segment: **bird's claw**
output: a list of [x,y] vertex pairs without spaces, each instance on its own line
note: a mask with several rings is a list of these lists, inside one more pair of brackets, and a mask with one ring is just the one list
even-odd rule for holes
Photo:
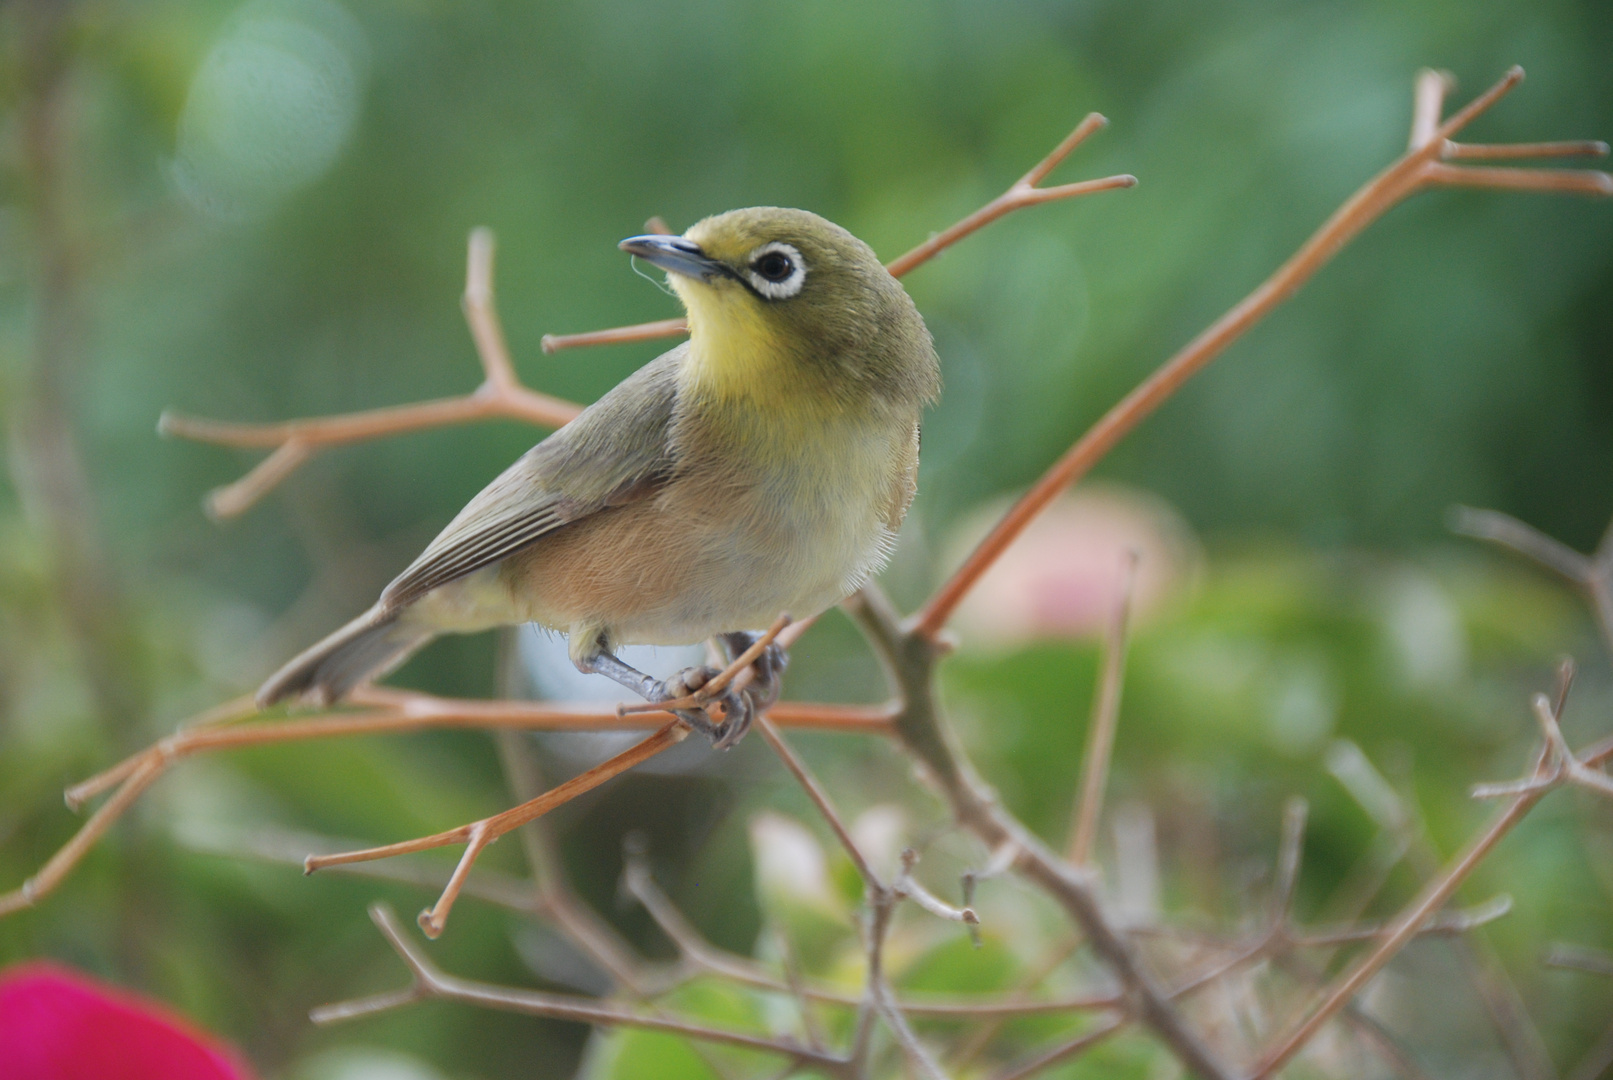
[[[736,744],[749,728],[757,710],[747,694],[728,688],[712,699],[712,703],[722,705],[725,719],[720,723],[713,720],[709,711],[710,705],[695,709],[673,709],[673,713],[693,729],[711,740],[714,749],[725,750]],[[697,692],[720,673],[715,667],[704,666],[687,668],[657,686],[659,701],[669,701],[687,697]]]
[[[784,647],[771,641],[752,664],[753,678],[744,691],[755,713],[760,714],[771,708],[779,699],[782,689],[782,676],[789,663],[789,653]],[[737,632],[723,635],[722,640],[731,661],[736,659],[754,644],[759,635],[748,632]]]

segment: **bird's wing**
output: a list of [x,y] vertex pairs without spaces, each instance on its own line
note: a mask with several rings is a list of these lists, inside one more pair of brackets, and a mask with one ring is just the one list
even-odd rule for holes
[[670,435],[676,398],[676,375],[688,347],[685,343],[644,366],[518,460],[474,498],[412,564],[384,590],[380,603],[389,609],[411,603],[433,589],[502,560],[547,533],[609,507],[622,505],[651,495],[670,479],[675,465]]

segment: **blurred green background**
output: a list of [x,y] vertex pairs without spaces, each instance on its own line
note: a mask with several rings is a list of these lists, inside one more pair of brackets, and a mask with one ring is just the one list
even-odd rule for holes
[[[499,303],[521,376],[534,388],[589,402],[659,350],[659,344],[541,354],[540,336],[676,315],[674,302],[634,275],[614,244],[656,213],[680,231],[708,212],[765,203],[812,208],[893,257],[1001,191],[1092,109],[1113,121],[1054,180],[1134,172],[1137,189],[1016,213],[906,279],[938,340],[948,391],[927,425],[921,493],[888,586],[910,608],[946,571],[951,534],[974,506],[1022,487],[1116,398],[1274,268],[1345,196],[1404,147],[1415,69],[1449,67],[1465,99],[1518,62],[1530,79],[1468,134],[1492,142],[1613,136],[1613,8],[1602,2],[994,2],[378,3],[365,0],[116,3],[15,0],[0,8],[0,387],[7,471],[0,485],[0,888],[21,882],[76,827],[59,790],[255,682],[287,656],[363,607],[469,496],[536,438],[530,428],[500,423],[406,436],[320,456],[252,512],[220,527],[204,518],[200,497],[249,468],[253,455],[156,438],[161,410],[254,421],[336,412],[465,392],[479,376],[457,304],[470,228],[497,230]],[[1299,914],[1321,919],[1375,833],[1338,778],[1347,739],[1422,811],[1435,849],[1449,853],[1484,816],[1466,787],[1520,772],[1534,731],[1524,706],[1566,652],[1584,669],[1565,725],[1576,740],[1605,734],[1613,684],[1595,628],[1573,596],[1543,575],[1444,532],[1451,504],[1492,505],[1588,551],[1613,511],[1613,207],[1574,199],[1464,191],[1428,193],[1397,209],[1127,441],[1098,475],[1162,496],[1196,534],[1204,559],[1139,631],[1117,754],[1116,797],[1156,822],[1165,912],[1179,921],[1235,927],[1261,909],[1283,798],[1300,792],[1314,803]],[[0,923],[0,962],[51,955],[169,1000],[240,1043],[267,1077],[567,1075],[584,1053],[585,1030],[441,1005],[324,1031],[305,1022],[310,1005],[395,984],[403,974],[363,914],[376,895],[414,911],[420,893],[213,854],[254,825],[381,842],[444,828],[508,803],[491,740],[466,733],[282,748],[184,764],[43,907]],[[670,948],[616,891],[621,836],[646,829],[661,880],[717,942],[748,953],[802,918],[754,883],[745,823],[764,805],[818,827],[754,739],[729,757],[627,778],[555,819],[579,889],[650,954]],[[1613,826],[1606,803],[1554,794],[1492,858],[1463,898],[1512,893],[1516,910],[1485,933],[1559,1065],[1576,1062],[1613,1013],[1610,981],[1540,966],[1551,942],[1613,947]],[[1009,804],[1055,841],[1066,820],[1095,662],[1090,640],[965,648],[943,673],[966,742]],[[1508,1076],[1512,1067],[1445,946],[1416,946],[1393,969],[1378,1012],[1435,1075]],[[490,981],[556,984],[553,935],[466,901],[437,951],[450,969]],[[942,823],[888,747],[805,735],[800,741],[852,812],[903,802],[913,836]],[[914,931],[908,986],[962,991],[1010,983],[1044,945],[991,927],[1004,887],[980,954],[939,931]],[[872,700],[882,688],[849,623],[833,616],[798,651],[790,695]],[[444,693],[491,693],[495,645],[490,638],[440,642],[399,678]],[[595,1042],[593,1074],[632,1075],[643,1053],[666,1075],[709,1075],[703,1060],[621,1039]],[[1069,1073],[1149,1076],[1159,1060],[1133,1040]],[[937,842],[936,882],[981,856],[953,836]],[[1390,912],[1419,879],[1402,868],[1373,911]],[[1004,1036],[1007,1057],[1049,1035],[1032,1025]],[[544,746],[550,769],[576,768],[557,743]],[[519,871],[515,844],[489,861]]]

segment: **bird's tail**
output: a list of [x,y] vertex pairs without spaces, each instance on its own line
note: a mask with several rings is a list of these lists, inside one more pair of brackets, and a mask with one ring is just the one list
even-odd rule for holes
[[382,610],[378,605],[291,660],[261,686],[256,695],[257,704],[264,708],[282,700],[297,699],[316,705],[328,705],[342,698],[355,687],[389,672],[434,636],[431,631],[408,625],[399,618],[403,612]]

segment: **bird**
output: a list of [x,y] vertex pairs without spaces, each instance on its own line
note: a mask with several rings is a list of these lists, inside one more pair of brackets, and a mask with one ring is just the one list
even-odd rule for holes
[[[256,693],[260,708],[284,701],[327,706],[392,670],[435,636],[531,622],[567,635],[569,657],[579,670],[606,676],[653,702],[671,701],[706,683],[715,668],[688,668],[663,681],[647,676],[614,656],[621,644],[684,645],[715,638],[733,660],[782,612],[810,617],[847,598],[886,563],[916,491],[923,410],[939,398],[942,378],[933,340],[913,300],[862,240],[817,214],[794,208],[754,207],[709,216],[679,235],[639,235],[621,241],[618,248],[659,268],[686,311],[689,338],[640,368],[526,453],[476,495],[364,613],[285,664]],[[703,708],[676,712],[721,749],[735,744],[756,713],[776,700],[787,654],[771,645],[754,664],[754,677],[744,692],[724,691],[720,724]]]

